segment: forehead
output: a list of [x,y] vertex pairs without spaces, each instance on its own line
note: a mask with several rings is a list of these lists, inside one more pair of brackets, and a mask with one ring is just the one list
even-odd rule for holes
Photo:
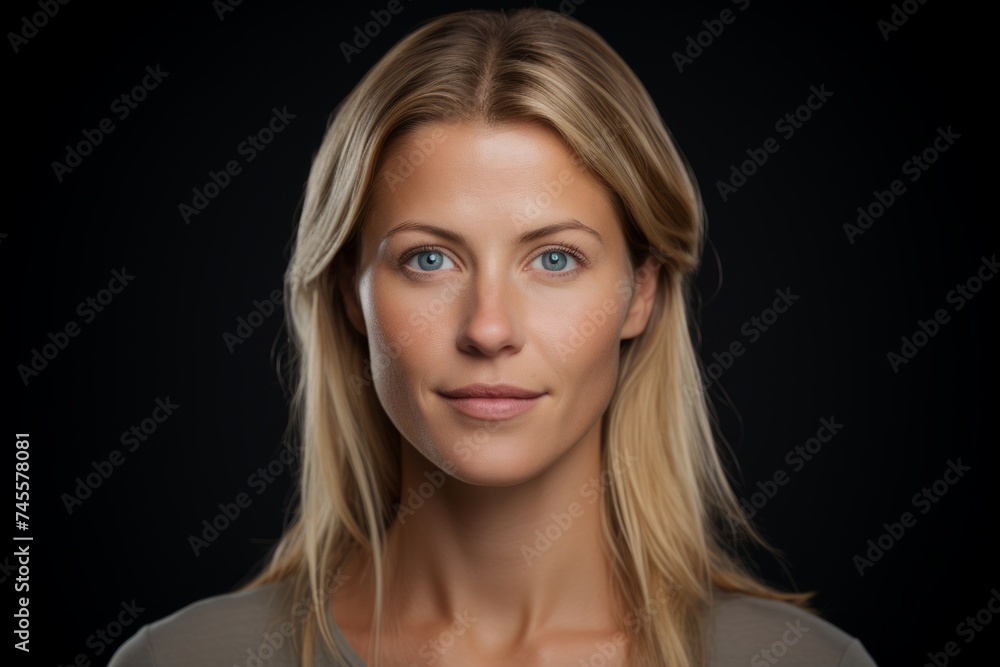
[[392,143],[383,156],[365,234],[368,239],[379,239],[392,224],[412,219],[518,235],[530,228],[561,219],[580,219],[602,232],[618,225],[607,191],[578,161],[556,132],[538,123],[513,123],[496,126],[470,122],[425,124]]

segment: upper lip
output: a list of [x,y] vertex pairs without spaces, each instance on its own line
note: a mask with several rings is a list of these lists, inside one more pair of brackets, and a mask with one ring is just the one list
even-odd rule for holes
[[464,386],[453,390],[441,391],[442,395],[453,398],[511,398],[528,399],[537,397],[545,393],[530,390],[507,384],[490,384],[478,383]]

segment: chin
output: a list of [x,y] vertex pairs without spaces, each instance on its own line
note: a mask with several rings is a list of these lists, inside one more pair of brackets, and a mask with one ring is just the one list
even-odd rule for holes
[[450,476],[461,482],[475,486],[508,487],[517,485],[531,480],[543,472],[544,468],[529,465],[524,461],[508,458],[497,462],[484,457],[481,461],[457,461],[449,472]]
[[[503,422],[489,422],[477,428],[459,432],[457,437],[452,434],[441,442],[452,444],[434,448],[436,456],[432,459],[447,475],[465,483],[478,486],[512,486],[534,479],[547,468],[548,458],[556,458],[555,453],[541,449],[533,437],[530,442],[524,440],[523,435],[514,430],[509,434],[501,433]],[[551,439],[541,439],[551,445],[555,444]]]

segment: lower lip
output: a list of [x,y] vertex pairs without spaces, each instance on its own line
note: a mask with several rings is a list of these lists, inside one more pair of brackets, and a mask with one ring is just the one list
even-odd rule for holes
[[461,413],[473,418],[489,420],[500,420],[515,417],[529,410],[537,403],[541,396],[530,398],[456,398],[444,396],[444,400]]

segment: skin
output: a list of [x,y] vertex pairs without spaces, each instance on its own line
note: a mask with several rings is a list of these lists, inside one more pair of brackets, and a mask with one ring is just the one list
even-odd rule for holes
[[[374,205],[363,229],[356,267],[340,260],[337,269],[351,324],[368,339],[375,392],[401,435],[403,505],[408,509],[386,533],[386,603],[383,656],[390,665],[578,664],[600,652],[595,643],[613,641],[619,628],[612,614],[614,588],[602,543],[599,504],[582,489],[601,490],[601,423],[616,386],[620,341],[639,335],[648,323],[659,265],[651,260],[635,271],[629,262],[621,226],[604,187],[578,165],[556,134],[538,124],[449,123],[424,125],[388,148]],[[360,553],[343,568],[348,582],[331,599],[332,616],[356,652],[368,663],[375,582]],[[476,420],[455,410],[438,392],[478,382],[511,384],[545,393],[528,412],[505,420]],[[518,235],[572,219],[591,229],[564,229],[518,244]],[[462,235],[461,242],[425,229],[397,228],[415,222]],[[625,650],[620,638],[609,664],[624,664]],[[424,244],[433,249],[402,259],[407,252]],[[547,527],[556,539],[538,542]],[[566,252],[574,246],[582,253],[583,261]]]

